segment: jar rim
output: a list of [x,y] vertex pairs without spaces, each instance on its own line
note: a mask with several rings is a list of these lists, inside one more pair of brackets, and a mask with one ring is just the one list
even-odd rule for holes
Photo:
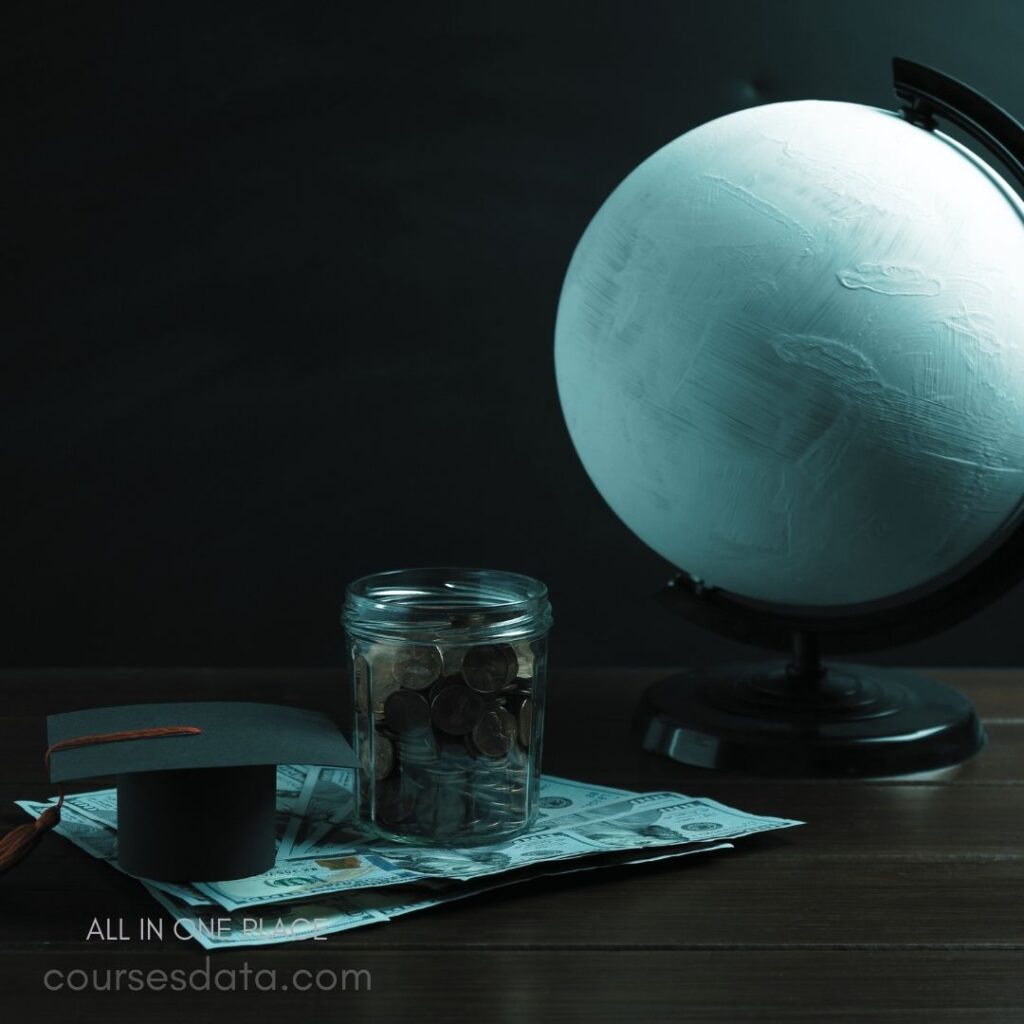
[[[467,567],[430,566],[421,568],[384,570],[360,577],[348,585],[346,594],[359,602],[382,609],[399,605],[409,608],[422,607],[434,609],[492,608],[496,610],[511,610],[544,600],[548,595],[547,585],[532,577],[514,572]],[[438,600],[450,596],[450,603],[440,604]]]
[[[533,577],[508,571],[463,567],[432,566],[423,568],[386,570],[361,577],[351,582],[346,589],[342,621],[349,631],[383,632],[411,640],[420,639],[423,632],[468,631],[477,635],[511,636],[536,635],[550,628],[550,608],[547,585]],[[457,621],[474,613],[481,615],[481,621]]]

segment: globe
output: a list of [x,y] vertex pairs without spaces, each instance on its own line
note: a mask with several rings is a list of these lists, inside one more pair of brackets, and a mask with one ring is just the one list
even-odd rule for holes
[[917,127],[895,113],[847,102],[801,101],[765,105],[721,117],[686,133],[645,160],[612,193],[584,232],[568,268],[558,308],[555,357],[558,391],[571,437],[588,475],[616,514],[651,548],[707,585],[773,604],[832,607],[882,600],[942,581],[997,542],[1016,524],[1024,493],[1024,203],[988,165],[947,135]]

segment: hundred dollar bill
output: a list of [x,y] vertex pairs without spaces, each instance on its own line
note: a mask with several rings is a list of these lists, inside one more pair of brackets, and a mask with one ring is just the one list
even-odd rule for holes
[[203,895],[231,911],[335,893],[406,884],[434,877],[442,877],[462,880],[501,873],[540,862],[587,856],[595,852],[595,845],[569,833],[545,831],[526,834],[499,846],[454,849],[434,847],[415,847],[386,843],[373,846],[353,847],[303,859],[280,860],[267,872],[244,879],[193,884]]
[[278,850],[280,856],[288,856],[293,848],[296,835],[302,824],[307,806],[315,790],[321,769],[317,766],[310,766],[305,769],[302,777],[298,782],[298,788],[289,804],[287,821],[281,834]]
[[669,792],[632,795],[616,802],[558,818],[558,826],[599,847],[607,849],[639,848],[700,840],[736,838],[760,832],[802,825],[799,820],[749,814],[706,798],[695,798]]
[[318,845],[324,836],[341,832],[349,836],[353,835],[355,823],[355,771],[350,768],[333,768],[325,767],[317,771],[314,785],[306,800],[305,806],[290,845],[284,852],[285,856],[308,856]]
[[545,863],[592,856],[596,853],[682,845],[714,839],[735,838],[746,834],[801,824],[794,820],[751,815],[711,801],[695,799],[671,792],[620,797],[610,803],[563,815],[501,844],[463,848],[423,846],[376,842],[319,852],[316,857],[279,863],[265,874],[242,880],[195,885],[199,890],[229,910],[328,894],[409,883],[430,877],[464,881],[511,872]]
[[[54,829],[56,833],[63,836],[90,855],[100,860],[115,861],[117,856],[117,837],[115,829],[83,814],[66,803],[61,812],[61,820]],[[16,804],[34,818],[38,818],[45,810],[54,806],[58,802],[54,799],[46,802],[32,801],[16,801]]]
[[430,880],[405,886],[395,890],[369,890],[351,894],[349,901],[358,906],[375,909],[391,918],[500,888],[524,883],[536,878],[557,876],[610,868],[645,864],[697,854],[735,848],[730,843],[694,844],[684,849],[677,848],[668,852],[591,858],[586,862],[568,867],[542,865],[538,868],[469,882],[454,882],[447,880]]
[[296,828],[301,819],[300,797],[309,773],[313,770],[308,766],[282,765],[277,767],[276,778],[276,834],[278,849],[285,849],[288,833]]
[[[690,798],[676,793],[652,793],[621,797],[610,803],[589,807],[575,813],[564,814],[505,843],[462,849],[430,847],[387,847],[386,855],[393,864],[419,873],[463,881],[546,862],[589,856],[599,851],[618,851],[680,845],[709,840],[737,838],[758,832],[800,825],[800,821],[748,814],[710,800]],[[384,853],[382,846],[372,846],[378,852]]]
[[107,789],[103,790],[71,795],[65,798],[64,808],[70,808],[87,817],[111,829],[117,829],[117,789]]
[[[117,857],[117,835],[115,829],[81,812],[66,801],[61,810],[61,819],[54,831],[68,839],[89,855],[106,862],[121,872]],[[210,900],[186,883],[154,882],[149,883],[171,894],[191,906],[205,906],[210,904]],[[48,802],[16,801],[17,805],[37,819],[43,811],[55,804],[56,799]],[[100,793],[116,793],[111,789]],[[98,794],[85,794],[92,797]]]
[[267,872],[247,878],[214,882],[194,882],[195,886],[201,893],[228,910],[233,910],[363,889],[402,884],[420,879],[423,875],[392,863],[389,858],[367,849],[350,849],[343,853],[326,857],[279,860]]
[[484,847],[454,848],[403,846],[396,850],[390,845],[370,848],[381,852],[386,849],[388,858],[393,864],[422,877],[432,877],[463,881],[517,870],[540,863],[585,857],[595,852],[594,846],[571,833],[553,829],[531,830],[505,842]]
[[556,817],[600,806],[617,801],[623,797],[633,795],[630,791],[618,789],[552,776],[541,776],[538,801],[538,821],[542,823]]
[[583,866],[545,868],[537,872],[492,878],[471,883],[430,882],[383,889],[330,894],[289,904],[274,904],[272,911],[247,909],[225,912],[221,909],[197,911],[150,884],[145,885],[152,896],[181,924],[182,930],[208,950],[268,945],[310,939],[376,923],[466,898],[494,889],[524,882],[536,877],[572,873],[618,865],[638,864],[731,848],[731,844],[721,843],[674,850],[667,853],[622,857],[616,859],[598,858]]

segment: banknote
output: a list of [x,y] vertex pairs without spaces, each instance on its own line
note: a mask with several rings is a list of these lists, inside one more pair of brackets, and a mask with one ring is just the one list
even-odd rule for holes
[[308,794],[304,791],[305,803],[297,817],[298,826],[283,852],[283,856],[306,856],[319,846],[324,836],[342,834],[352,835],[354,831],[355,805],[355,774],[353,769],[324,767],[311,772],[314,784]]
[[538,801],[538,821],[542,823],[556,817],[586,810],[604,805],[630,795],[630,791],[557,777],[558,776],[541,776]]
[[290,765],[283,765],[277,767],[276,778],[276,838],[279,851],[287,846],[287,836],[297,828],[301,819],[302,807],[299,801],[309,773],[314,770],[308,766]]
[[469,879],[518,869],[540,862],[587,856],[595,852],[595,845],[569,833],[545,830],[525,834],[509,842],[493,846],[462,849],[434,847],[414,847],[388,843],[339,849],[333,843],[329,852],[303,858],[280,861],[263,874],[236,880],[193,883],[201,893],[230,911],[304,898],[412,883],[429,878]]
[[[669,792],[635,793],[558,778],[542,777],[540,790],[541,816],[531,830],[503,843],[463,848],[396,844],[354,833],[350,819],[352,774],[323,777],[324,771],[293,766],[279,780],[279,793],[287,818],[274,867],[262,874],[230,881],[202,881],[176,886],[154,881],[148,884],[192,907],[215,903],[229,912],[344,896],[350,898],[361,892],[419,885],[436,887],[446,882],[473,883],[502,876],[514,877],[551,863],[661,848],[691,846],[802,824],[797,820],[748,814],[712,800]],[[75,795],[59,830],[93,855],[116,864],[116,804],[111,791]],[[21,806],[36,816],[48,805],[22,801]]]
[[659,861],[734,848],[732,843],[707,843],[693,845],[684,849],[676,848],[666,852],[594,857],[581,864],[549,866],[545,864],[522,871],[461,883],[448,880],[433,879],[392,890],[370,890],[352,894],[348,897],[351,903],[361,907],[375,909],[391,918],[501,888],[524,883],[536,878],[565,875],[610,868],[653,863]]
[[[288,856],[294,847],[297,833],[302,823],[306,808],[317,786],[320,770],[319,766],[309,766],[303,770],[302,778],[297,780],[298,784],[297,790],[290,796],[286,813],[286,820],[281,830],[278,851],[280,856]],[[278,815],[283,814],[278,803]]]
[[64,808],[69,808],[111,829],[117,829],[117,790],[112,788],[104,790],[70,795],[65,798]]
[[[63,836],[90,855],[98,859],[115,862],[117,855],[117,837],[115,829],[96,820],[65,804],[61,812],[61,820],[54,829],[56,833]],[[55,799],[47,802],[31,801],[16,801],[16,804],[36,819],[47,809],[57,803]]]
[[727,839],[804,824],[798,820],[749,814],[707,798],[696,798],[670,792],[654,792],[623,797],[617,801],[561,816],[557,820],[558,826],[599,847],[609,849],[638,848],[707,839]]
[[298,859],[278,860],[272,868],[262,874],[235,880],[193,883],[197,890],[229,911],[270,904],[382,886],[396,885],[418,880],[424,875],[391,862],[389,858],[368,849],[350,848],[339,854]]
[[434,880],[393,888],[332,894],[285,904],[274,904],[270,910],[241,909],[225,913],[221,908],[199,910],[146,882],[147,891],[179,922],[181,934],[190,936],[208,950],[269,945],[310,939],[376,923],[383,923],[400,916],[463,899],[494,889],[525,882],[532,878],[663,860],[731,848],[731,844],[722,843],[617,859],[597,858],[583,866],[544,868],[532,873],[493,877],[473,883],[459,884]]
[[709,800],[665,792],[648,794],[618,795],[605,803],[581,801],[581,808],[543,821],[528,832],[502,843],[464,848],[411,845],[369,840],[356,841],[348,834],[343,845],[332,837],[304,859],[279,860],[268,873],[234,881],[195,884],[198,890],[230,911],[287,900],[410,883],[429,877],[465,881],[519,870],[539,864],[592,856],[598,853],[680,845],[731,838],[802,824],[796,820],[752,815]]

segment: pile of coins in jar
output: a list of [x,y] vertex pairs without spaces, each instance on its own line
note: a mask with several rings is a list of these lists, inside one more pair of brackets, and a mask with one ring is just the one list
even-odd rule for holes
[[449,645],[367,643],[356,648],[353,660],[357,735],[363,769],[361,776],[364,817],[371,817],[384,832],[411,839],[485,842],[520,830],[529,823],[539,742],[539,708],[535,707],[542,685],[534,686],[542,666],[542,642],[523,641],[458,647]]

